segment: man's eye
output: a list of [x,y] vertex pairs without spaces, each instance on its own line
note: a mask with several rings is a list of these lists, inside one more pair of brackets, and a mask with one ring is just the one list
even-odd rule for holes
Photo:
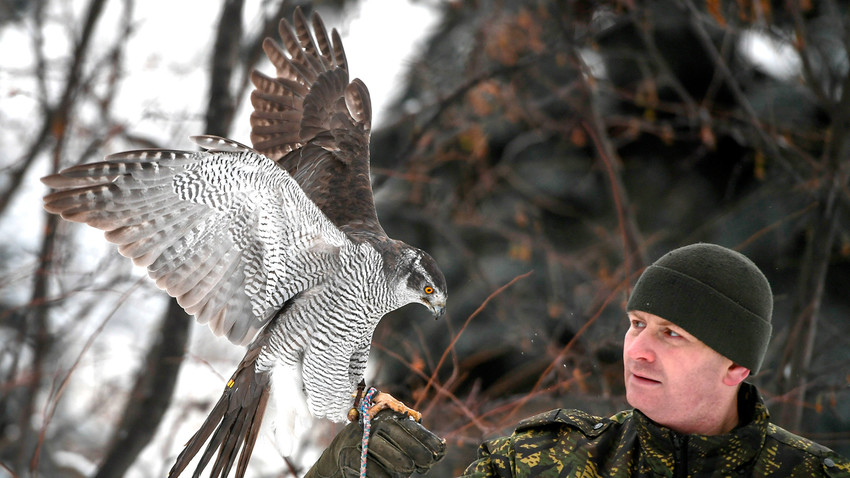
[[644,328],[645,326],[645,324],[643,322],[635,320],[634,319],[631,323],[632,328]]
[[682,337],[680,334],[672,330],[669,330],[668,328],[668,335],[670,335],[672,337]]

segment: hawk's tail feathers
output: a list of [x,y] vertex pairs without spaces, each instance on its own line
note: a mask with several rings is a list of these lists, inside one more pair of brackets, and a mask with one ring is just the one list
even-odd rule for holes
[[270,385],[270,373],[255,370],[256,359],[261,347],[251,347],[228,383],[221,397],[203,424],[186,445],[168,474],[169,478],[179,476],[209,439],[207,446],[200,460],[193,476],[198,477],[215,454],[211,477],[226,477],[233,466],[241,450],[236,471],[236,477],[243,477],[257,438],[269,397]]

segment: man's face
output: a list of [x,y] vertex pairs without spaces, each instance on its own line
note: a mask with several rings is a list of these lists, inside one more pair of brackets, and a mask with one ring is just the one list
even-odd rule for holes
[[655,422],[680,432],[710,434],[723,432],[718,430],[718,423],[730,418],[717,415],[734,413],[737,421],[736,397],[738,380],[730,380],[730,370],[741,369],[680,327],[658,316],[640,311],[633,311],[628,313],[630,325],[625,337],[623,354],[625,374],[626,398],[630,405],[638,409]]

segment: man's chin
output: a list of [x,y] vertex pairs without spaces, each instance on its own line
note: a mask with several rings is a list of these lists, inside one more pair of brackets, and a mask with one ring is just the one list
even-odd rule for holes
[[666,401],[662,395],[660,390],[652,390],[659,387],[648,387],[630,386],[626,384],[626,399],[630,406],[640,410],[646,414],[646,411],[651,411],[664,406]]

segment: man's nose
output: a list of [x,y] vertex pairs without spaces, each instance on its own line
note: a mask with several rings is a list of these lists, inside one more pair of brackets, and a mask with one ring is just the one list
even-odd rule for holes
[[654,362],[656,357],[655,350],[656,345],[655,340],[650,332],[645,329],[638,334],[629,338],[624,345],[624,350],[627,357],[637,361],[641,360],[649,362]]

